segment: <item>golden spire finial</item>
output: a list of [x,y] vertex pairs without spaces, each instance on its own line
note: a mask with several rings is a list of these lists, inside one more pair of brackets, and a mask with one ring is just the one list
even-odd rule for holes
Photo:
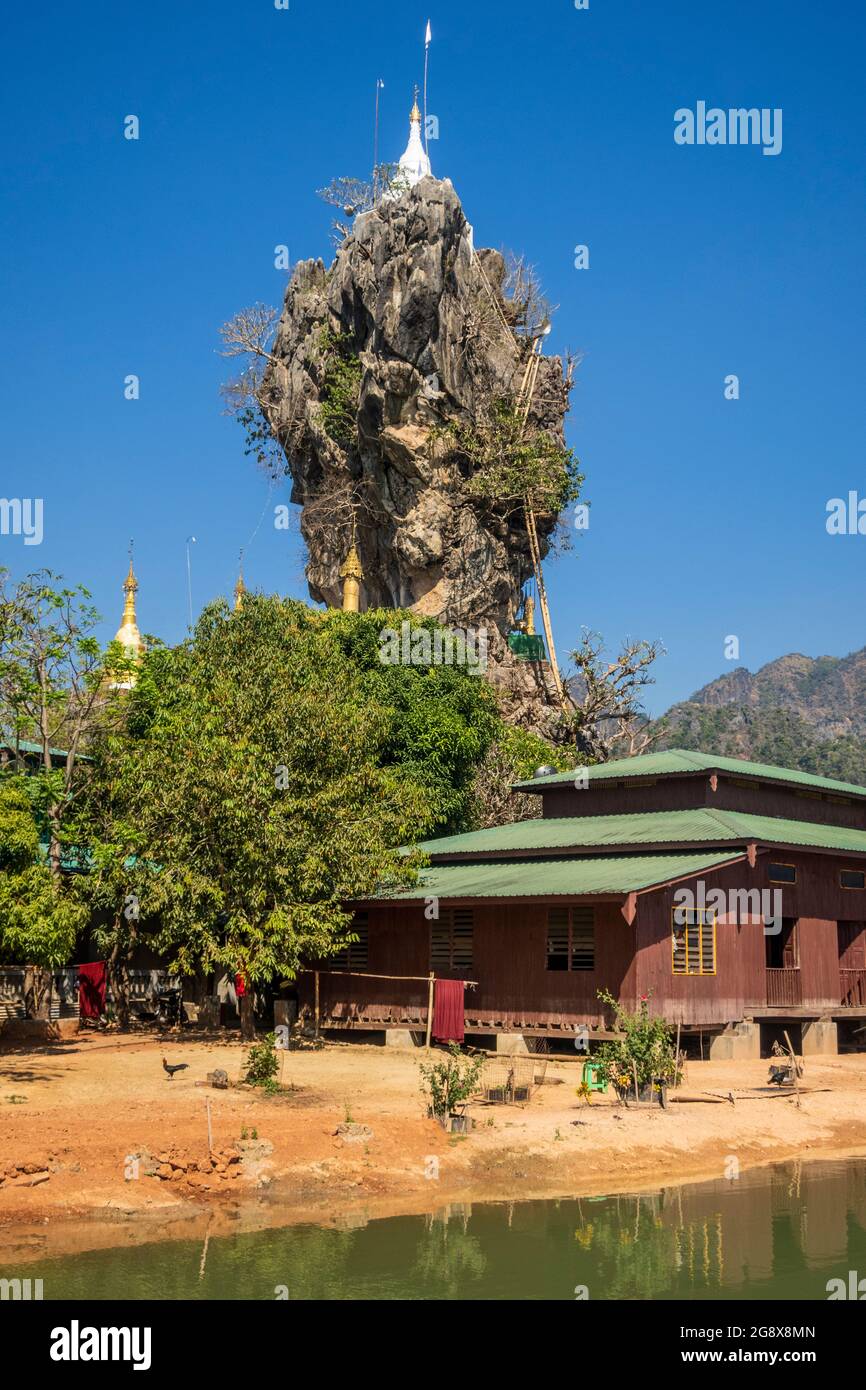
[[414,92],[414,98],[413,107],[410,116],[410,122],[416,122],[420,123],[421,119],[421,112],[418,105],[419,86],[415,83]]
[[133,566],[133,553],[134,541],[130,539],[129,548],[129,570],[123,585],[125,596],[125,603],[122,624],[130,622],[135,624],[136,620],[135,603],[135,595],[138,589],[138,582],[135,576]]
[[[129,658],[137,662],[145,652],[145,645],[137,624],[135,596],[139,587],[133,566],[133,541],[129,543],[129,570],[123,585],[125,599],[122,620],[114,640],[120,644]],[[135,683],[135,674],[131,673],[128,678],[113,684],[122,689],[131,688]]]
[[360,584],[364,577],[362,565],[356,544],[356,520],[353,512],[351,543],[345,560],[339,572],[340,577],[343,581],[343,587],[342,610],[346,612],[360,612]]
[[243,557],[243,552],[241,550],[239,560],[239,569],[238,578],[234,590],[234,611],[241,611],[243,607],[243,599],[246,592],[242,569]]

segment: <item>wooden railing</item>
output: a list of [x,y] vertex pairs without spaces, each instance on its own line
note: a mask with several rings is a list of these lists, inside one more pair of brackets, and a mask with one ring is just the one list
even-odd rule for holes
[[767,1005],[774,1006],[801,1005],[802,1001],[802,988],[800,972],[799,968],[766,968]]
[[840,993],[841,1005],[849,1007],[866,1007],[866,969],[849,969],[840,967]]

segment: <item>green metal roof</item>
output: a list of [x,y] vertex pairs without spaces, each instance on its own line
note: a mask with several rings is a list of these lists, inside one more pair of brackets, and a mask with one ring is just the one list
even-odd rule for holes
[[455,865],[437,865],[421,870],[418,885],[392,896],[399,900],[421,900],[433,896],[442,899],[479,899],[495,898],[621,895],[706,871],[742,857],[730,850],[723,853],[631,856],[542,860],[538,859],[493,863],[468,862]]
[[541,791],[546,788],[573,786],[577,770],[588,777],[589,782],[640,777],[657,777],[706,771],[719,771],[745,777],[784,782],[807,788],[866,798],[866,787],[771,765],[687,750],[671,749],[646,754],[528,780],[515,784],[515,789],[527,792]]
[[650,844],[707,842],[717,844],[757,842],[798,845],[842,851],[866,853],[866,831],[743,813],[696,808],[687,810],[617,814],[603,816],[539,818],[425,842],[419,848],[429,856],[484,855]]
[[[22,739],[18,743],[18,749],[22,755],[37,754],[42,755],[42,744]],[[15,754],[15,743],[14,738],[0,735],[0,747],[5,748]],[[67,758],[68,750],[53,747],[49,750],[52,757],[58,757]]]

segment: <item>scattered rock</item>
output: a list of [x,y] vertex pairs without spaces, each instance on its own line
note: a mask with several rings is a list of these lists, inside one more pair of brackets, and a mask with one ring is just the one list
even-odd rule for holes
[[373,1138],[373,1131],[369,1126],[353,1122],[341,1123],[334,1132],[335,1136],[347,1143],[361,1143]]
[[14,1179],[12,1185],[20,1187],[34,1187],[50,1180],[50,1173],[47,1171],[37,1172],[31,1173],[25,1173]]
[[[157,1174],[161,1162],[167,1161],[167,1159],[157,1158],[145,1147],[141,1147],[129,1154],[129,1161],[138,1163],[139,1176],[153,1176]],[[80,1171],[80,1165],[70,1165],[70,1171]]]
[[253,1140],[240,1140],[237,1144],[237,1150],[243,1161],[247,1162],[263,1158],[273,1153],[273,1145],[271,1141],[257,1139]]

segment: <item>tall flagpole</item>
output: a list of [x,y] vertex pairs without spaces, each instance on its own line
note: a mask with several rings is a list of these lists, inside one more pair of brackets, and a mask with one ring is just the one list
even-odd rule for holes
[[191,630],[193,625],[192,606],[191,571],[190,545],[196,543],[196,536],[188,536],[186,542],[186,557],[187,579],[188,601],[189,629]]
[[377,202],[378,174],[379,107],[379,99],[380,90],[384,88],[384,81],[379,77],[376,82],[375,114],[374,145],[373,188],[373,198],[374,206]]
[[429,150],[427,106],[429,51],[432,35],[431,24],[428,19],[425,37],[424,93],[424,126],[425,152],[429,158]]

